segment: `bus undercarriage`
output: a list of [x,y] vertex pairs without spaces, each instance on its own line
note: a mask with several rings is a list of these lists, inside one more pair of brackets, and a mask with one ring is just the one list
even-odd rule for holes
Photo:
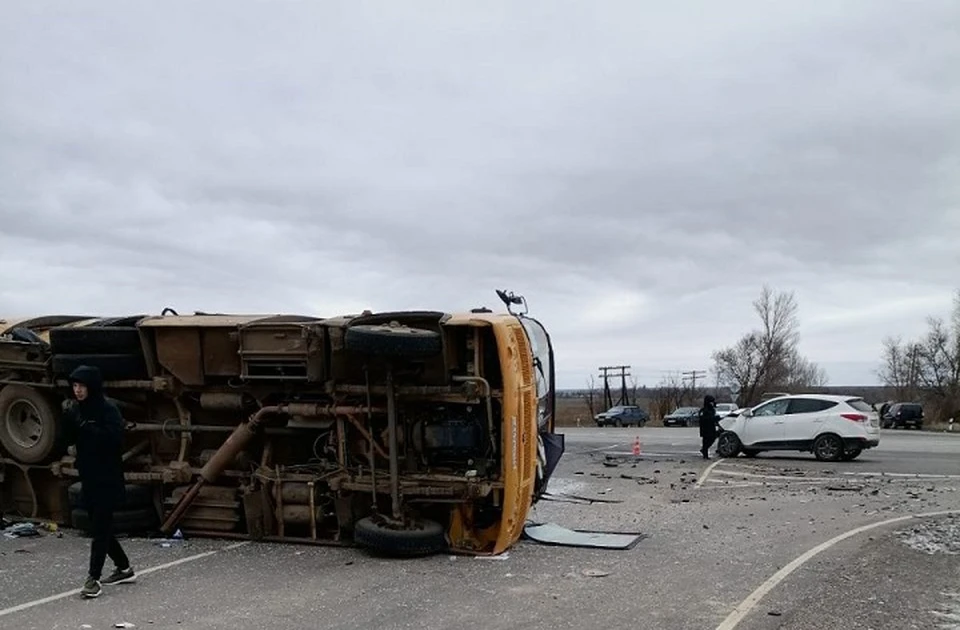
[[116,517],[120,529],[292,542],[359,544],[383,553],[413,555],[443,550],[468,553],[500,553],[519,539],[529,508],[540,497],[563,450],[563,436],[553,433],[554,382],[552,348],[544,328],[531,317],[482,309],[458,315],[430,311],[368,314],[325,319],[301,316],[175,315],[96,318],[57,316],[0,324],[0,507],[6,512],[83,528],[87,518],[79,499],[74,458],[57,431],[61,406],[69,403],[66,377],[77,365],[94,365],[102,371],[107,395],[118,404],[127,424],[124,455],[128,500]]

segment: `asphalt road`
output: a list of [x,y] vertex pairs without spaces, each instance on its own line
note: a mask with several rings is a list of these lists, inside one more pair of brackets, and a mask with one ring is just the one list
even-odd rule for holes
[[[865,451],[857,460],[843,466],[850,471],[907,474],[935,474],[960,475],[960,432],[953,434],[890,429],[882,431],[879,447]],[[699,458],[700,439],[696,428],[662,428],[658,427],[630,428],[591,428],[562,429],[568,433],[568,446],[580,452],[589,451],[593,449],[631,451],[633,438],[640,437],[642,453],[652,455],[683,455]],[[758,459],[795,463],[813,469],[835,468],[836,464],[817,462],[811,453],[787,452],[767,452],[759,455]]]
[[[356,549],[191,540],[164,547],[144,538],[124,541],[142,575],[138,584],[113,586],[99,600],[81,601],[75,593],[84,575],[88,541],[71,533],[0,541],[0,628],[43,629],[111,628],[124,621],[141,628],[415,628],[425,630],[480,625],[486,628],[623,628],[733,630],[844,628],[947,628],[960,609],[960,555],[955,555],[960,521],[950,516],[915,516],[960,509],[960,438],[885,431],[879,449],[854,462],[827,465],[801,454],[705,461],[698,456],[696,429],[567,429],[567,452],[551,485],[552,498],[537,505],[530,519],[572,527],[642,533],[646,537],[629,551],[544,546],[525,540],[497,560],[442,555],[410,561],[381,560]],[[632,439],[641,435],[642,457],[629,455]]]

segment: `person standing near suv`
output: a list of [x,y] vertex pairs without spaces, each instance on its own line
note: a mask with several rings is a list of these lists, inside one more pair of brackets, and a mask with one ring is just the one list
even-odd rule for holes
[[70,374],[69,379],[76,401],[68,403],[64,411],[63,424],[65,440],[69,445],[76,445],[76,463],[81,483],[82,504],[89,513],[92,537],[88,576],[81,591],[82,597],[95,598],[101,594],[101,574],[107,555],[114,563],[117,569],[102,582],[108,584],[134,582],[135,575],[127,556],[113,533],[113,511],[124,501],[125,483],[122,467],[122,437],[124,428],[122,416],[117,406],[103,396],[101,372],[95,367],[79,366]]
[[716,439],[719,428],[719,417],[716,411],[715,402],[715,397],[711,395],[705,395],[703,406],[699,412],[699,431],[702,441],[702,445],[701,452],[704,459],[709,459],[708,451]]

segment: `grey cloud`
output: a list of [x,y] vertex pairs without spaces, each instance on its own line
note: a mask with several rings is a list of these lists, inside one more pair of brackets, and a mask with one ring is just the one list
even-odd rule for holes
[[[374,8],[279,4],[206,3],[189,11],[168,5],[30,3],[9,9],[0,30],[0,232],[0,308],[17,311],[146,310],[172,303],[192,309],[334,312],[360,308],[496,306],[493,287],[522,291],[554,333],[566,385],[579,385],[596,364],[610,360],[634,362],[647,379],[668,369],[705,369],[711,352],[755,324],[750,305],[764,282],[799,293],[805,350],[836,367],[838,378],[870,380],[882,335],[917,326],[930,311],[947,308],[960,264],[955,244],[960,230],[960,123],[960,10],[953,2],[932,0],[905,8],[866,0],[813,5],[693,3],[676,7],[656,3],[435,5],[427,12],[387,2]],[[901,298],[910,308],[864,311],[862,305]]]

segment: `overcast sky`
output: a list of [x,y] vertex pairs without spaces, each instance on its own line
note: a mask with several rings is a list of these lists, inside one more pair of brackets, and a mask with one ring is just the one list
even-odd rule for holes
[[158,313],[167,305],[180,311],[289,312],[329,315],[365,309],[500,307],[495,288],[521,292],[554,336],[561,387],[580,387],[599,365],[629,363],[640,380],[654,385],[669,370],[709,369],[710,354],[758,324],[751,305],[764,284],[795,292],[800,306],[802,351],[827,369],[832,385],[872,383],[885,334],[920,335],[927,314],[947,315],[960,273],[960,4],[953,0],[910,2],[547,2],[44,2],[5,2],[0,22],[0,315]]

